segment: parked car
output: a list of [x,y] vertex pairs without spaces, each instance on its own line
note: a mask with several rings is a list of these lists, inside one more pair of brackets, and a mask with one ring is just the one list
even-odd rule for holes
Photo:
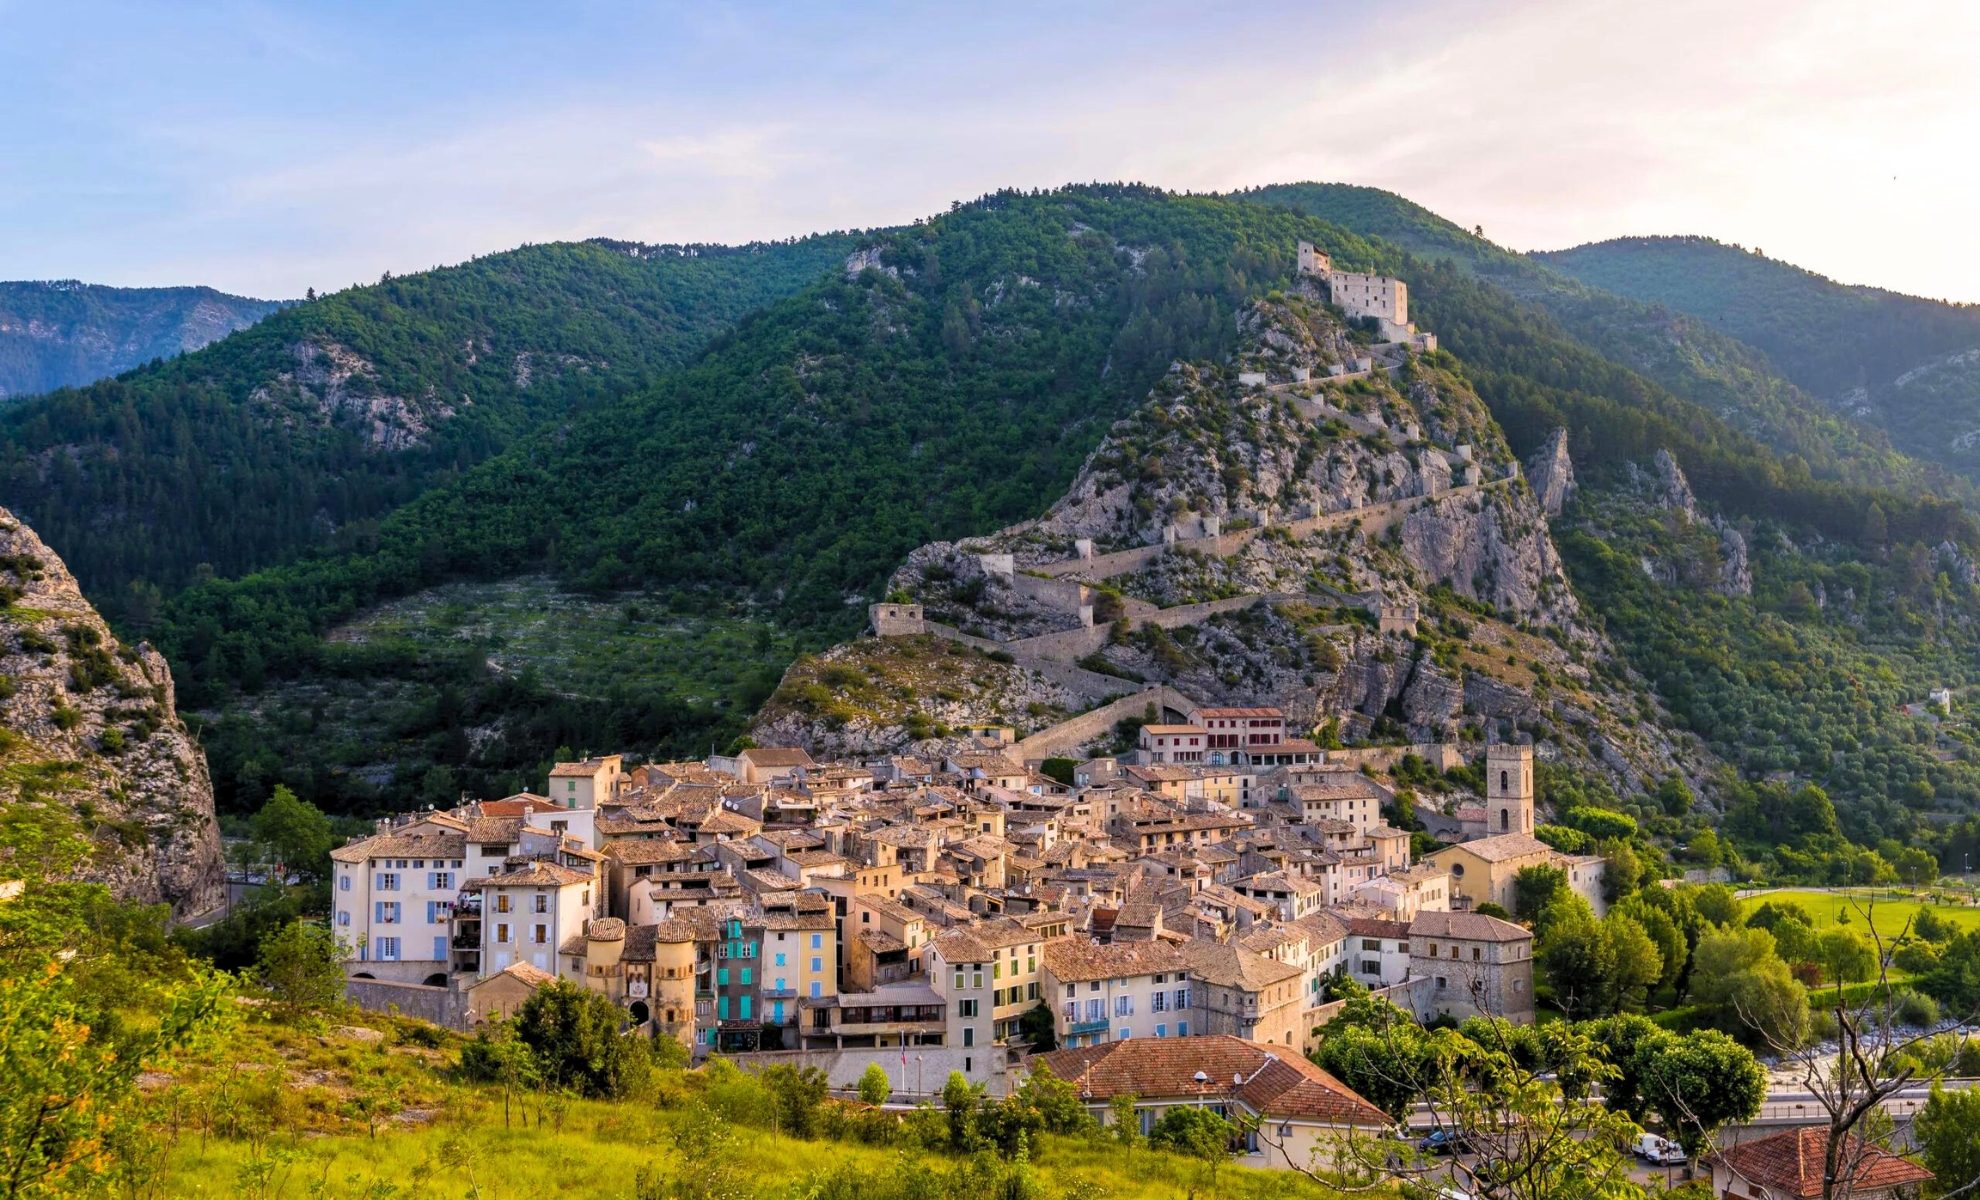
[[1462,1135],[1453,1130],[1437,1129],[1417,1141],[1417,1150],[1430,1153],[1445,1153],[1460,1152],[1467,1149]]
[[1655,1165],[1671,1165],[1682,1164],[1687,1161],[1687,1155],[1680,1145],[1656,1134],[1646,1132],[1640,1135],[1632,1147],[1637,1156]]

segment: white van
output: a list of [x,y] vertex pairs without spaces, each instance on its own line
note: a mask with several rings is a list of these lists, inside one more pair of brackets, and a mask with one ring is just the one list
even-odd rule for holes
[[1664,1165],[1682,1164],[1687,1161],[1687,1156],[1680,1145],[1656,1134],[1645,1132],[1636,1139],[1633,1148],[1635,1154],[1653,1164]]

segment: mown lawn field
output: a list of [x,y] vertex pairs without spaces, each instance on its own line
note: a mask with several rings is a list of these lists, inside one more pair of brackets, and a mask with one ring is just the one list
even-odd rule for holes
[[[1825,930],[1841,924],[1866,934],[1872,928],[1887,941],[1903,934],[1925,902],[1907,898],[1908,892],[1878,889],[1853,889],[1847,893],[1797,889],[1786,889],[1767,892],[1744,901],[1749,911],[1768,900],[1792,902],[1799,905],[1809,913],[1817,930]],[[1936,916],[1963,929],[1980,928],[1980,908],[1953,903],[1932,903]]]

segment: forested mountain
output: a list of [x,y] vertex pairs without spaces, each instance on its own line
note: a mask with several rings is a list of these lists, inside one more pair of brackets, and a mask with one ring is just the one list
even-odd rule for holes
[[834,235],[744,247],[656,247],[595,243],[534,246],[302,302],[195,354],[152,363],[120,378],[36,397],[0,412],[0,503],[23,515],[63,557],[106,614],[144,619],[160,598],[199,577],[238,575],[318,548],[357,549],[370,544],[381,516],[504,448],[515,438],[689,359],[740,315],[802,286],[845,257],[851,238]]
[[1702,237],[1622,238],[1533,257],[1595,287],[1684,314],[1762,350],[1782,373],[1844,414],[1883,431],[1905,452],[1949,465],[1970,476],[1980,473],[1980,305],[1946,303],[1869,287],[1845,285],[1760,253]]
[[1972,480],[1946,468],[1944,455],[1926,453],[1909,443],[1893,448],[1894,430],[1837,413],[1803,377],[1776,365],[1739,332],[1676,306],[1664,307],[1625,289],[1604,290],[1604,279],[1553,269],[1558,263],[1513,254],[1401,197],[1378,189],[1334,184],[1303,183],[1266,187],[1241,194],[1244,198],[1288,207],[1330,220],[1363,235],[1388,240],[1429,261],[1448,260],[1487,281],[1538,314],[1551,318],[1561,333],[1712,412],[1786,456],[1801,458],[1816,477],[1980,500]]
[[257,322],[280,307],[276,302],[229,295],[207,287],[119,288],[65,281],[0,282],[0,400],[14,399],[67,386],[78,386],[132,369],[148,361],[192,351]]
[[[820,645],[854,630],[889,573],[911,549],[1034,516],[1066,487],[1084,457],[1174,359],[1218,364],[1231,348],[1239,305],[1290,282],[1296,241],[1315,240],[1347,265],[1395,274],[1410,282],[1415,319],[1439,334],[1522,457],[1563,425],[1590,493],[1622,495],[1660,449],[1675,454],[1706,512],[1752,534],[1761,567],[1822,549],[1797,590],[1764,579],[1736,597],[1717,591],[1718,563],[1741,552],[1712,524],[1658,546],[1666,522],[1611,515],[1571,546],[1571,577],[1618,636],[1626,661],[1681,699],[1673,713],[1751,772],[1818,768],[1863,830],[1903,830],[1906,808],[1980,790],[1883,708],[1928,678],[1958,683],[1975,607],[1963,559],[1935,560],[1932,546],[1980,542],[1958,504],[1827,477],[1576,338],[1563,322],[1456,262],[1434,262],[1283,207],[1129,187],[1087,187],[1042,194],[998,193],[906,230],[870,237],[855,261],[746,317],[687,368],[534,431],[382,520],[371,547],[190,587],[143,624],[177,666],[190,703],[226,714],[205,733],[223,805],[250,804],[280,779],[327,805],[354,810],[522,782],[559,746],[701,753],[739,731],[762,690],[697,699],[665,677],[623,677],[614,688],[581,695],[487,666],[486,637],[462,629],[451,656],[388,640],[324,642],[324,633],[384,600],[447,581],[550,572],[568,588],[625,601],[629,631],[655,619],[757,623],[757,660],[791,636]],[[393,695],[386,742],[326,736],[338,709]],[[1604,564],[1669,561],[1646,594]],[[1858,713],[1849,678],[1879,680],[1875,714]],[[1878,665],[1890,651],[1916,654],[1916,666],[1894,674]],[[1753,703],[1787,686],[1785,709]]]

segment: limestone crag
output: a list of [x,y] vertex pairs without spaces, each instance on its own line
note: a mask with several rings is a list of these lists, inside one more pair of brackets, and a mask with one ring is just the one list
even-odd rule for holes
[[1569,453],[1567,429],[1557,428],[1543,447],[1528,460],[1527,472],[1530,485],[1544,513],[1550,518],[1559,516],[1576,489],[1573,465]]
[[0,508],[0,592],[10,601],[0,615],[0,727],[4,727],[1,805],[43,807],[50,822],[72,816],[95,850],[78,877],[107,884],[117,895],[141,901],[170,903],[178,914],[205,911],[224,899],[224,867],[206,761],[177,716],[171,673],[164,659],[147,645],[122,646],[86,599],[62,561],[12,514]]

